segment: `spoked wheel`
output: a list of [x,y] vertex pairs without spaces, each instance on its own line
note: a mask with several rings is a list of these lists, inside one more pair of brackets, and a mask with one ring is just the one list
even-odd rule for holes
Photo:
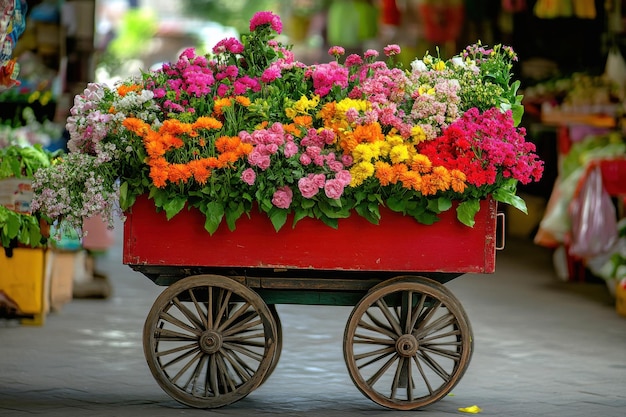
[[150,370],[161,388],[173,398],[186,405],[199,408],[216,408],[230,404],[246,396],[264,381],[275,360],[278,341],[277,326],[273,314],[259,295],[247,287],[227,277],[212,275],[199,275],[182,279],[165,289],[156,300],[146,320],[144,328],[144,351]]
[[420,277],[399,277],[380,284],[367,293],[354,308],[346,326],[344,338],[344,356],[349,373],[356,386],[366,397],[385,407],[401,410],[412,410],[434,403],[450,392],[462,377],[470,361],[473,346],[472,331],[466,314],[459,301],[447,288],[435,281]]

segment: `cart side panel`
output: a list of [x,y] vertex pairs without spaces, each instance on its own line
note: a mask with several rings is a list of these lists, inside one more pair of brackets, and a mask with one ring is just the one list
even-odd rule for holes
[[300,221],[292,229],[290,221],[277,233],[264,213],[244,216],[237,221],[235,231],[230,231],[223,223],[212,236],[205,231],[203,214],[195,210],[184,210],[167,222],[164,212],[157,213],[151,200],[141,196],[128,212],[124,228],[124,263],[130,265],[204,266],[218,267],[378,271],[492,273],[495,269],[496,201],[489,199],[481,202],[481,207],[475,218],[476,224],[471,229],[457,221],[455,209],[443,213],[440,221],[432,225],[423,225],[411,218],[385,209],[381,211],[382,218],[378,226],[355,214],[347,219],[340,219],[338,229],[333,229],[314,219],[306,218]]

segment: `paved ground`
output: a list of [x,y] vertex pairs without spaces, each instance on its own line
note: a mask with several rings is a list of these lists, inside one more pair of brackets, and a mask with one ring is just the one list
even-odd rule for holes
[[351,309],[342,307],[292,306],[280,305],[278,309],[283,326],[284,346],[278,367],[266,383],[239,402],[213,411],[192,409],[179,404],[161,390],[149,372],[142,351],[142,325],[151,306],[161,289],[146,278],[121,264],[121,248],[115,247],[100,265],[111,276],[114,294],[107,300],[75,299],[59,312],[49,315],[44,327],[26,327],[11,321],[0,321],[0,416],[187,416],[191,415],[242,416],[389,416],[393,414],[436,417],[462,415],[458,408],[476,405],[482,409],[481,416],[617,417],[626,415],[626,319],[615,314],[607,289],[601,284],[560,283],[553,272],[550,253],[526,241],[508,240],[506,250],[498,253],[496,274],[490,275],[465,275],[448,284],[467,311],[474,331],[475,351],[467,373],[449,396],[421,411],[403,412],[384,409],[363,396],[352,383],[343,360],[342,347],[343,330]]

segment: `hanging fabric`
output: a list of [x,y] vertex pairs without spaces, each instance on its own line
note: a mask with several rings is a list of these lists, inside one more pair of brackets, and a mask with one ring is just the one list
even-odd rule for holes
[[20,68],[12,57],[13,51],[18,38],[24,32],[26,20],[25,18],[27,5],[25,0],[13,0],[5,3],[1,11],[0,20],[0,89],[7,88],[19,84],[16,78]]

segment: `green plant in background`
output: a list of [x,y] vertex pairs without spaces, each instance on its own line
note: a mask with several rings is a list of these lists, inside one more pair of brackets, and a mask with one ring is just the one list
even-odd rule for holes
[[[249,27],[249,19],[255,13],[262,10],[272,10],[277,11],[287,0],[185,0],[183,2],[183,10],[185,14],[198,18],[204,18],[208,20],[220,23],[226,26],[232,26],[240,33],[244,33],[248,31]],[[292,1],[288,0],[289,4]]]
[[[47,244],[47,231],[45,226],[48,220],[39,213],[32,214],[16,212],[0,204],[0,242],[3,248],[9,249],[19,244],[31,247],[37,247]],[[50,166],[52,154],[39,145],[24,147],[13,145],[0,149],[0,182],[6,179],[31,179],[35,171],[41,168]]]
[[157,17],[148,9],[142,8],[140,9],[132,9],[125,13],[118,32],[113,40],[111,41],[106,50],[100,58],[99,66],[103,67],[109,74],[118,74],[125,61],[141,58],[147,51],[147,46],[152,38],[156,35],[158,28],[158,24]]

